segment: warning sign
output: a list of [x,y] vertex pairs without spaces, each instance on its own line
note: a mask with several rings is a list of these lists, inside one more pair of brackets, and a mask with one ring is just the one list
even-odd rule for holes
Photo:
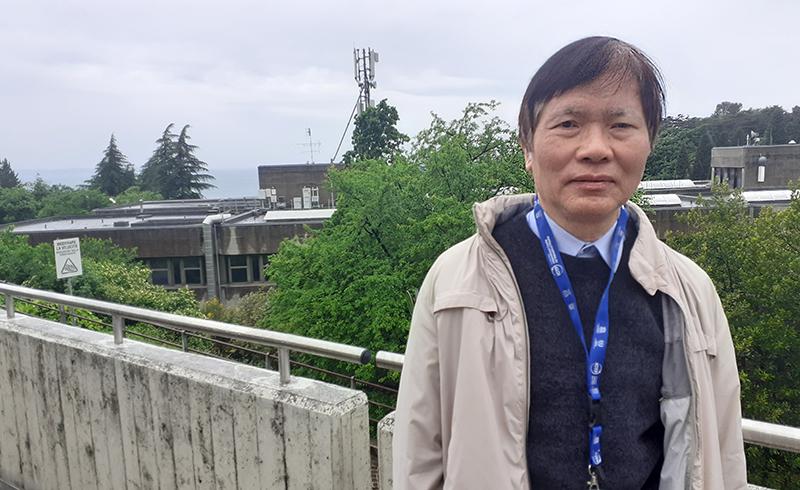
[[54,240],[54,248],[57,278],[59,279],[72,277],[82,275],[82,265],[79,240],[78,238],[69,238],[71,239]]

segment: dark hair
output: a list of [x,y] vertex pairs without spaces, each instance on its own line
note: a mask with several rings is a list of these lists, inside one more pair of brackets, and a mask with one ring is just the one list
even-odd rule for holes
[[639,93],[651,143],[654,144],[664,113],[665,98],[661,74],[651,59],[635,46],[614,38],[597,36],[582,39],[569,44],[550,57],[539,69],[532,78],[527,88],[521,106],[519,117],[519,139],[522,146],[529,149],[542,107],[551,99],[572,89],[605,78],[611,83],[621,83],[632,80],[638,83]]

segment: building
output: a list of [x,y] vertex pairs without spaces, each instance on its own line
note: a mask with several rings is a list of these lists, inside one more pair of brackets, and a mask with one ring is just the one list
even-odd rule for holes
[[306,235],[306,227],[318,228],[336,209],[266,210],[263,200],[224,199],[220,200],[193,200],[145,202],[138,205],[98,209],[92,215],[31,220],[14,224],[13,233],[27,235],[30,243],[35,244],[71,237],[109,239],[118,246],[137,249],[137,255],[151,270],[152,282],[168,288],[189,287],[201,299],[216,298],[226,301],[269,285],[264,276],[264,268],[285,238]]
[[800,144],[786,144],[784,145],[763,145],[732,147],[716,147],[712,149],[711,158],[711,176],[713,181],[717,183],[727,181],[732,189],[752,190],[785,189],[790,181],[796,181],[800,179]]
[[331,208],[335,207],[335,197],[327,183],[327,175],[329,170],[338,166],[334,164],[315,164],[296,164],[262,165],[258,166],[259,188],[263,199],[267,202],[267,206],[272,209],[300,209]]
[[201,299],[217,298],[226,301],[270,285],[263,275],[265,267],[284,239],[306,235],[307,227],[318,228],[335,212],[335,199],[327,183],[327,172],[334,164],[282,164],[258,166],[260,196],[256,198],[179,200],[143,202],[134,205],[97,209],[89,216],[62,217],[33,220],[13,224],[14,233],[27,235],[30,243],[35,244],[71,237],[89,237],[110,240],[118,246],[137,249],[137,255],[151,270],[151,282],[169,288],[189,287]]

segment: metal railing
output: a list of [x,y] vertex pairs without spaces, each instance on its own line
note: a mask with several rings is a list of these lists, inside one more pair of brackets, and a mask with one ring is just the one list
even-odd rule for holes
[[[742,419],[742,426],[743,438],[746,443],[800,454],[800,428],[775,424],[747,419]],[[404,360],[404,355],[379,350],[375,355],[375,362],[377,367],[398,371],[402,371]]]
[[15,298],[44,301],[86,310],[110,316],[115,344],[121,344],[125,336],[125,320],[147,323],[166,328],[173,328],[214,336],[219,336],[265,346],[276,349],[278,353],[278,368],[281,384],[290,382],[290,351],[299,352],[359,364],[368,364],[372,356],[368,349],[285,333],[247,327],[199,318],[190,317],[52,292],[38,290],[10,284],[0,283],[0,293],[5,296],[6,317],[11,318],[15,317]]
[[[364,365],[370,362],[371,354],[368,349],[290,334],[168,313],[35,289],[0,282],[0,293],[5,296],[6,317],[11,318],[15,317],[15,299],[39,300],[57,304],[62,323],[66,317],[64,307],[78,308],[110,316],[115,343],[121,344],[126,334],[125,321],[131,321],[147,323],[181,334],[182,346],[188,352],[188,337],[190,332],[243,341],[276,349],[278,354],[278,367],[281,383],[286,384],[290,379],[290,364],[289,353],[293,351]],[[780,425],[747,419],[742,419],[743,436],[746,443],[800,454],[800,428]],[[375,365],[380,368],[401,372],[405,355],[391,352],[380,351],[375,354]],[[389,389],[383,386],[331,372],[325,373],[349,378],[351,389],[357,383],[368,387]],[[246,351],[250,349],[212,339],[207,339]],[[297,366],[312,367],[293,361]],[[129,332],[136,336],[147,337],[139,333]],[[377,404],[384,408],[391,409],[389,405]]]

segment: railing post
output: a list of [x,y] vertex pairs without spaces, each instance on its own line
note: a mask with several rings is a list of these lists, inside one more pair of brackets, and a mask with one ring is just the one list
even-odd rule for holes
[[60,323],[65,324],[66,324],[66,312],[65,308],[63,304],[59,304],[58,306]]
[[355,389],[356,387],[355,380],[355,376],[351,376],[350,379],[350,387],[351,389]]
[[290,367],[289,348],[278,348],[278,359],[280,378],[280,384],[288,384],[290,380]]
[[188,338],[186,330],[181,330],[181,332],[182,348],[184,352],[188,352],[189,349]]
[[5,303],[6,315],[9,320],[15,317],[15,301],[13,296],[9,294],[5,294]]
[[114,344],[122,344],[124,335],[124,331],[125,323],[124,317],[117,315],[112,315],[112,325],[114,337]]

